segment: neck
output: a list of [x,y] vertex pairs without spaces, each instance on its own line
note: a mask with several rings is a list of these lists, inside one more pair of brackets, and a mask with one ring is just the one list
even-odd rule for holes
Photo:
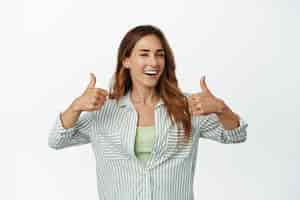
[[158,102],[159,98],[155,91],[155,88],[133,88],[131,94],[131,98],[133,102],[133,103],[137,104],[153,106],[154,105]]

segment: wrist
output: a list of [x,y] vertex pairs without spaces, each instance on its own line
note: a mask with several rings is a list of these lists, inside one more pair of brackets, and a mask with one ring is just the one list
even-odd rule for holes
[[216,113],[219,114],[224,114],[228,108],[225,103],[222,99],[218,99],[217,104],[217,109]]
[[78,107],[76,104],[76,100],[78,99],[75,99],[69,107],[69,110],[74,113],[81,113],[82,112]]
[[239,123],[239,116],[235,113],[224,103],[223,111],[218,113],[217,114],[220,119],[228,120],[233,121],[235,121],[238,125]]

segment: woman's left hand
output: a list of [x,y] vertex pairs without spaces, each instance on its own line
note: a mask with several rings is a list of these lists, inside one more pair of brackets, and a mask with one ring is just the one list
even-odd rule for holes
[[225,107],[225,104],[223,100],[214,96],[210,90],[208,88],[205,81],[205,76],[203,76],[200,80],[200,85],[202,92],[197,93],[193,93],[188,99],[190,110],[192,115],[204,115],[212,113],[222,113]]

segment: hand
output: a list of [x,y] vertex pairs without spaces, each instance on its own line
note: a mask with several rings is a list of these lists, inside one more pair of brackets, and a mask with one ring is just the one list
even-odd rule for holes
[[212,113],[220,113],[224,111],[225,105],[224,101],[222,99],[216,98],[208,88],[205,81],[205,76],[203,76],[200,80],[200,85],[202,92],[193,94],[189,97],[188,98],[190,110],[193,116],[194,115],[204,115]]
[[90,82],[82,95],[74,100],[71,106],[74,112],[88,111],[91,112],[100,109],[107,99],[108,93],[106,90],[99,88],[95,88],[96,80],[95,74],[91,73],[90,74],[91,79]]

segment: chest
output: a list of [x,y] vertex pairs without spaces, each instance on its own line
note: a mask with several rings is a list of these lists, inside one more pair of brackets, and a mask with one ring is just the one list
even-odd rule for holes
[[127,109],[105,112],[106,115],[100,116],[98,117],[101,124],[99,131],[102,134],[97,134],[94,143],[94,149],[99,158],[109,161],[123,160],[130,160],[136,157],[134,149],[135,145],[137,126],[154,126],[155,135],[151,152],[148,162],[148,167],[153,167],[170,158],[183,160],[191,156],[192,148],[195,139],[188,144],[178,143],[177,142],[183,140],[183,131],[181,128],[177,129],[176,125],[172,124],[170,119],[164,107],[160,107],[153,109],[146,107],[140,108],[137,106],[134,111],[133,109]]
[[155,124],[154,108],[149,106],[144,106],[134,105],[136,111],[138,115],[138,120],[137,124],[139,127],[142,126],[154,126]]

